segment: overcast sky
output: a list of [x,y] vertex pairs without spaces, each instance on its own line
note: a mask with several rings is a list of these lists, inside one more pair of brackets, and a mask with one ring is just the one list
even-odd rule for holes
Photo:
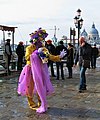
[[[69,39],[69,31],[70,27],[74,27],[74,22],[73,18],[75,17],[77,9],[79,8],[82,10],[82,14],[81,14],[84,21],[84,23],[82,29],[83,31],[84,27],[86,31],[89,32],[94,21],[94,23],[99,32],[100,30],[100,17],[99,13],[100,7],[100,0],[58,0],[0,0],[0,24],[3,25],[19,27],[15,30],[15,43],[19,43],[17,42],[22,41],[25,43],[27,41],[29,41],[29,34],[40,27],[46,29],[49,34],[48,38],[46,39],[50,39],[53,37],[54,33],[54,26],[55,26],[60,29],[58,30],[57,31],[57,38],[61,40],[61,36],[66,35]],[[0,41],[2,38],[2,34],[0,30],[1,38],[0,36]]]

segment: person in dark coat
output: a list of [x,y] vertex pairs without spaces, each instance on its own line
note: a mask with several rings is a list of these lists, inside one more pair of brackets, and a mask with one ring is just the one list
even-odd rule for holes
[[12,52],[10,44],[10,41],[12,40],[8,39],[7,38],[5,45],[5,57],[7,70],[7,74],[10,74],[10,69],[9,69],[11,58]]
[[[56,67],[57,67],[57,80],[59,80],[59,76],[60,76],[60,74],[59,74],[59,69],[61,69],[61,78],[62,78],[62,80],[64,80],[63,62],[56,62]],[[65,47],[63,41],[60,41],[58,46],[56,47],[56,55],[60,55],[60,53],[62,50],[66,51],[66,53],[67,53],[67,47]],[[66,57],[65,55],[64,57]],[[66,54],[67,55],[67,54]]]
[[[48,49],[50,54],[55,55],[55,46],[52,44],[52,40],[47,40],[46,43],[45,47]],[[50,65],[51,69],[51,75],[52,77],[56,77],[54,73],[54,69],[53,66],[54,62],[50,60],[49,59],[47,65],[48,63],[48,68]]]
[[96,60],[98,56],[99,52],[98,47],[97,49],[96,44],[94,44],[94,47],[93,45],[92,50],[91,60],[91,64],[92,70],[94,68],[95,70],[96,66]]
[[[77,51],[75,59],[75,63],[74,66],[78,64],[77,63],[79,60],[80,74],[80,80],[79,91],[80,93],[87,89],[86,86],[87,86],[86,83],[86,75],[85,75],[87,68],[90,68],[91,55],[92,49],[91,45],[89,44],[85,41],[85,37],[81,36],[79,40],[79,45],[80,43],[79,49]],[[82,64],[86,61],[86,63],[88,66],[89,67],[85,66],[85,64]],[[87,64],[88,63],[90,64]]]
[[23,58],[25,54],[24,51],[24,46],[22,41],[20,41],[16,49],[16,53],[18,56],[17,69],[17,70],[21,71],[19,70],[22,70]]
[[72,69],[74,62],[74,54],[73,45],[70,43],[68,43],[68,46],[67,51],[68,49],[67,54],[67,65],[69,76],[67,77],[68,79],[72,78]]

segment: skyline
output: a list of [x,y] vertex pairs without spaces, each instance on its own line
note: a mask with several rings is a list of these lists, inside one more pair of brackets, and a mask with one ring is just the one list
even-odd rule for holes
[[[69,39],[69,35],[70,27],[75,28],[74,22],[74,18],[76,15],[76,13],[77,9],[81,9],[82,12],[81,15],[84,21],[83,22],[83,26],[81,30],[81,32],[84,28],[88,34],[94,21],[96,27],[99,32],[100,30],[100,26],[99,22],[100,18],[98,14],[100,2],[99,0],[92,0],[85,1],[87,0],[82,1],[78,0],[69,0],[36,0],[38,1],[32,0],[0,0],[0,14],[2,15],[0,21],[0,25],[2,25],[18,27],[19,28],[15,29],[15,42],[17,45],[19,41],[23,41],[24,43],[30,39],[29,34],[40,27],[41,27],[46,30],[49,34],[50,35],[46,38],[49,39],[51,39],[52,38],[54,34],[54,30],[50,30],[55,28],[53,27],[56,26],[58,30],[57,31],[57,38],[60,39],[64,35],[68,37]],[[0,37],[0,41],[2,38],[2,34],[0,30],[1,39]]]

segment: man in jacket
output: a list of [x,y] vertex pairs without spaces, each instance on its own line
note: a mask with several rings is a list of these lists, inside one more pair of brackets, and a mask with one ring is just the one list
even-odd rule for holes
[[[47,40],[46,43],[45,47],[48,49],[50,54],[55,55],[55,47],[52,43],[52,40]],[[53,63],[55,63],[53,61],[49,60],[48,61],[48,68],[50,65],[51,69],[51,75],[52,77],[56,77],[54,73]]]
[[93,45],[92,50],[91,61],[91,65],[92,69],[95,69],[96,67],[96,60],[98,56],[99,52],[98,47],[97,49],[96,44],[94,44],[94,47]]
[[80,93],[84,91],[85,89],[86,91],[86,78],[85,73],[87,69],[88,68],[91,66],[84,66],[83,63],[85,61],[89,61],[90,64],[91,56],[91,51],[92,49],[90,44],[89,44],[85,41],[85,37],[81,36],[79,40],[80,47],[79,48],[77,51],[75,59],[75,66],[79,60],[80,74],[80,80],[79,91]]
[[17,70],[21,71],[22,70],[23,58],[25,54],[24,51],[24,46],[22,41],[20,41],[16,49],[16,52],[18,56],[17,69]]
[[[64,79],[64,75],[63,66],[63,62],[56,62],[57,72],[57,80],[59,80],[59,75],[60,77],[59,70],[60,68],[61,70],[61,77],[63,81]],[[66,46],[65,48],[63,41],[60,41],[58,46],[56,48],[56,55],[60,55],[60,53],[62,50],[66,51],[66,53],[67,53],[67,48]],[[66,56],[68,55],[66,54]]]
[[10,63],[12,52],[10,44],[10,39],[7,39],[5,45],[5,57],[7,70],[7,74],[10,74],[10,68],[9,70]]
[[67,77],[68,79],[72,78],[73,70],[72,69],[74,62],[74,49],[72,44],[70,43],[68,43],[68,46],[67,51],[68,49],[67,58],[67,64],[68,72],[69,76]]

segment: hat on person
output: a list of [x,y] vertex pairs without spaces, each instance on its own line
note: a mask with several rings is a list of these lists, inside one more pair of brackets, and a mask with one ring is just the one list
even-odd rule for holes
[[20,40],[19,44],[23,45],[23,42],[21,41]]
[[84,41],[85,43],[85,37],[83,36],[82,35],[79,39],[79,43],[82,44]]
[[31,43],[33,39],[33,43],[37,42],[39,37],[42,37],[44,40],[48,35],[48,34],[45,29],[40,28],[34,32],[30,34],[31,39],[30,40]]
[[45,41],[48,43],[52,43],[52,40],[48,39],[50,40]]
[[12,41],[10,39],[6,39],[7,43],[8,42]]

